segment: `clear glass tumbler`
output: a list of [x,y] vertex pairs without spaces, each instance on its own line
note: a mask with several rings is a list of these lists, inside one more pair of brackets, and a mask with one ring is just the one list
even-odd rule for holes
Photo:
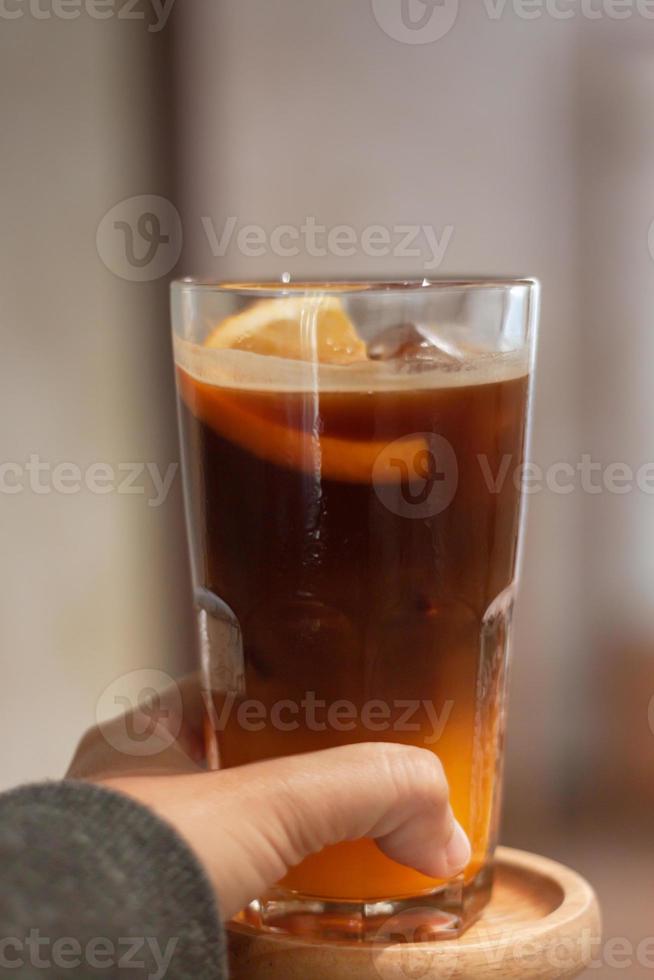
[[538,297],[537,283],[524,279],[400,282],[215,283],[187,279],[172,284],[172,306],[186,500],[201,659],[206,696],[206,740],[210,766],[226,767],[353,742],[384,740],[418,745],[439,754],[449,781],[453,810],[472,841],[473,857],[465,872],[453,880],[434,880],[388,859],[368,840],[342,843],[307,859],[241,915],[242,922],[257,928],[346,941],[384,938],[396,914],[416,909],[424,938],[453,937],[470,924],[490,897],[500,784],[508,655],[522,512],[521,471],[525,458]]

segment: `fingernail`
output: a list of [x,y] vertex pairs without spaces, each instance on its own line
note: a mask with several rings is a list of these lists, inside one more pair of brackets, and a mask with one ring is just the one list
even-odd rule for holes
[[454,828],[450,839],[445,849],[445,856],[449,872],[453,875],[461,871],[467,866],[470,861],[472,852],[470,843],[466,834],[458,821],[454,820]]

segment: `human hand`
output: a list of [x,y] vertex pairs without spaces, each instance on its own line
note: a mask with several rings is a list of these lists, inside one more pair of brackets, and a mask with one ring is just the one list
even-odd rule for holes
[[91,729],[82,740],[69,769],[68,778],[85,778],[126,794],[156,812],[184,838],[199,858],[217,893],[223,918],[229,919],[311,853],[343,841],[370,837],[389,858],[436,878],[453,877],[470,861],[470,845],[451,810],[446,779],[439,759],[427,750],[391,743],[354,744],[313,753],[276,759],[217,772],[202,769],[202,700],[197,678],[188,678],[159,697],[159,718],[150,735],[162,748],[146,756],[130,753],[130,731],[149,718],[146,704],[102,727]]

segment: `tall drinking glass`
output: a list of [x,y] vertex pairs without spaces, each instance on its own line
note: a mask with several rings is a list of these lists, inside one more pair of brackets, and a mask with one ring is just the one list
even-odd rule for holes
[[222,768],[349,743],[382,740],[421,746],[439,755],[449,781],[453,810],[472,842],[473,856],[465,872],[452,880],[434,880],[388,859],[369,840],[341,843],[307,859],[241,915],[245,924],[317,937],[357,940],[383,936],[383,924],[406,909],[428,910],[428,938],[453,936],[469,925],[489,898],[497,823],[508,656],[521,521],[521,473],[525,452],[538,296],[535,281],[505,279],[390,283],[216,283],[183,279],[172,286],[172,307],[186,498],[201,662],[206,696],[206,740],[210,766]]

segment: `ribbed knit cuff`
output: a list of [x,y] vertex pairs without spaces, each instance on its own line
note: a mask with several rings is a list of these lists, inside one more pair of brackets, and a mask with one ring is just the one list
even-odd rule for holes
[[[49,959],[54,975],[139,977],[143,980],[214,979],[226,977],[224,938],[213,890],[194,853],[172,828],[152,812],[122,794],[84,782],[70,781],[29,786],[0,795],[0,974],[9,967],[18,978],[42,978],[50,973],[43,963]],[[80,965],[75,965],[78,946]]]

